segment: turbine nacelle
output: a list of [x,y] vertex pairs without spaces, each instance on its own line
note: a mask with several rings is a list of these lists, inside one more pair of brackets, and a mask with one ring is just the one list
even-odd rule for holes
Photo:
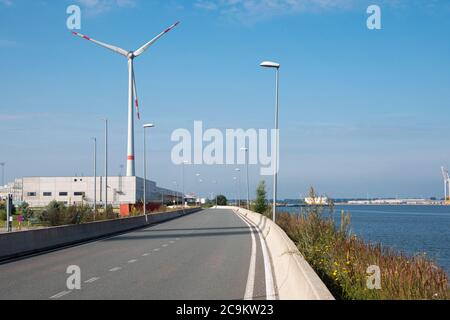
[[136,57],[133,51],[129,51],[131,52],[128,52],[127,57],[129,59],[134,59]]

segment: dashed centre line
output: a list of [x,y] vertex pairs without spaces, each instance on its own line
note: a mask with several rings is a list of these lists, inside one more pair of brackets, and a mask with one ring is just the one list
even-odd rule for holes
[[163,244],[162,247],[167,247],[169,245],[167,244]]
[[160,251],[160,249],[159,248],[156,248],[152,251],[158,252],[156,251]]
[[134,263],[138,261],[137,259],[132,259],[127,262],[130,264]]
[[63,291],[49,298],[52,299],[58,299],[66,295],[71,293],[71,291]]
[[118,271],[122,269],[121,267],[115,267],[109,270],[110,272],[114,272]]
[[89,284],[94,282],[100,279],[101,278],[95,277],[92,278],[87,280],[86,279],[85,283]]

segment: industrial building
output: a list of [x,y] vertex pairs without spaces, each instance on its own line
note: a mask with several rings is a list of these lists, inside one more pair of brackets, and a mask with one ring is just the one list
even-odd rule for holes
[[[94,177],[26,177],[16,180],[0,189],[0,196],[5,197],[9,194],[13,194],[13,201],[17,204],[22,202],[26,202],[32,207],[44,207],[54,200],[70,205],[76,204],[77,205],[84,204],[93,205],[95,198],[98,205],[104,204],[105,200],[107,199],[108,204],[118,207],[124,204],[135,204],[143,201],[144,189],[144,179],[137,177],[130,177],[117,176],[113,177],[108,177],[106,189],[105,177],[97,177],[94,184]],[[182,202],[182,193],[177,191],[158,187],[154,181],[146,180],[146,201],[149,203],[159,203],[170,204]]]

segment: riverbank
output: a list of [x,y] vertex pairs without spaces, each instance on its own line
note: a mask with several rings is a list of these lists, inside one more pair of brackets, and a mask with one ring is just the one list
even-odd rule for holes
[[[445,271],[425,255],[407,256],[394,249],[378,244],[371,244],[358,237],[350,232],[350,214],[341,214],[339,224],[320,207],[308,207],[303,214],[297,214],[281,213],[277,219],[278,223],[295,243],[305,258],[314,269],[337,299],[356,299],[360,300],[371,299],[450,299],[450,294],[448,284],[448,277]],[[381,289],[371,289],[368,285],[368,269],[371,265],[379,268]]]

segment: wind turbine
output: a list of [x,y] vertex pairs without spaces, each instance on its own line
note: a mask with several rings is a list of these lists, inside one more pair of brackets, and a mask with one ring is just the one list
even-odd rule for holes
[[134,121],[133,102],[135,105],[138,118],[140,120],[139,105],[137,95],[136,84],[134,72],[134,58],[138,57],[142,54],[152,45],[163,36],[179,24],[179,22],[177,22],[151,40],[135,51],[127,51],[121,48],[95,40],[77,32],[71,32],[75,35],[92,42],[100,46],[113,51],[127,58],[128,60],[128,133],[127,156],[127,176],[130,177],[135,176],[135,164],[134,141]]

